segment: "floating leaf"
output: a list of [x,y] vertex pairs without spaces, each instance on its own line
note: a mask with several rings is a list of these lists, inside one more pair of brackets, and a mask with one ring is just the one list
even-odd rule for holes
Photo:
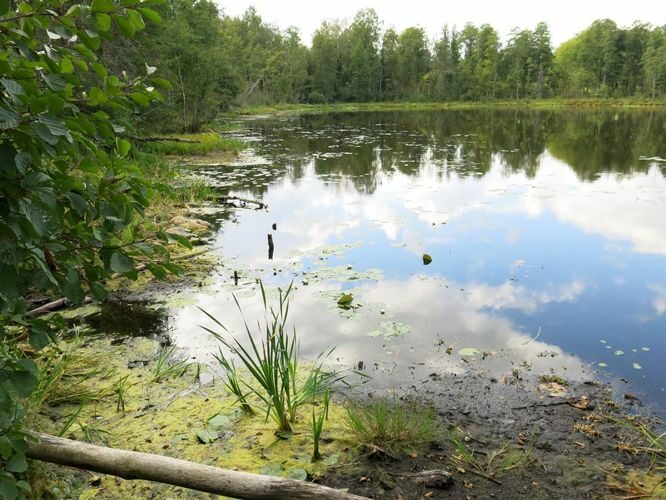
[[463,356],[472,356],[480,353],[480,350],[475,348],[467,347],[468,348],[463,348],[458,351],[458,355],[459,354]]
[[424,266],[425,265],[429,265],[432,261],[432,257],[428,254],[426,254],[424,253],[422,257]]
[[277,464],[273,463],[264,466],[259,469],[259,474],[264,475],[276,476],[280,476],[282,472],[282,468],[280,464]]
[[642,368],[642,366],[641,365],[637,363],[633,363],[632,365],[634,369],[641,370]]
[[600,367],[606,367],[608,366],[607,363],[603,362],[601,362],[597,364]]
[[607,342],[606,340],[602,339],[599,341],[604,344],[608,343]]
[[298,480],[305,481],[307,478],[307,473],[304,469],[298,468],[293,468],[288,471],[287,476],[288,478]]
[[346,308],[350,307],[351,304],[353,300],[353,298],[352,294],[343,293],[341,297],[338,299],[337,303],[340,307],[344,307]]
[[373,337],[382,336],[388,339],[393,337],[402,336],[409,333],[410,329],[408,325],[404,323],[392,321],[384,321],[380,323],[378,328],[368,333],[369,336]]
[[196,433],[196,435],[199,441],[203,444],[207,444],[211,443],[217,439],[218,435],[207,430],[201,430]]
[[641,350],[647,352],[651,351],[650,350],[650,348],[648,347],[641,347]]
[[227,416],[218,414],[212,418],[208,421],[208,425],[213,428],[217,430],[228,427],[231,423],[231,419]]
[[624,355],[624,351],[620,350],[616,350],[614,354],[617,356],[619,356]]

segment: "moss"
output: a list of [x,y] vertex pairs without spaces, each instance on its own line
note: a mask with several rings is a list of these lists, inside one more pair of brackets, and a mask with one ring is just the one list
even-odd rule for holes
[[[294,427],[294,435],[286,440],[275,438],[273,421],[265,421],[263,412],[250,416],[243,414],[222,383],[216,380],[206,385],[198,384],[196,364],[191,365],[182,377],[168,379],[160,383],[149,383],[159,347],[158,342],[143,338],[134,338],[115,346],[107,339],[94,340],[77,347],[74,354],[77,371],[86,366],[97,366],[103,359],[108,369],[104,377],[78,381],[85,387],[101,395],[98,400],[82,407],[65,436],[82,440],[91,440],[114,447],[170,456],[201,463],[237,470],[299,476],[304,471],[311,475],[324,473],[326,461],[314,463],[310,461],[312,450],[309,407],[303,407]],[[83,475],[79,472],[35,462],[31,466],[31,482],[37,495],[58,497],[105,498],[137,498],[152,494],[170,498],[203,497],[209,496],[174,487],[141,481],[125,481],[109,476]],[[329,419],[325,424],[321,449],[324,459],[334,460],[345,453],[346,433],[344,425],[345,411],[341,405],[332,403],[329,409]],[[58,406],[34,409],[30,417],[32,427],[46,433],[58,434],[71,415],[80,410],[76,404],[63,404]],[[117,382],[127,376],[123,394],[125,412],[118,411]],[[204,429],[220,437],[209,444],[202,444],[196,434]],[[212,426],[209,420],[216,415],[224,416],[221,427]],[[129,370],[128,363],[144,359],[148,364]],[[73,348],[71,343],[61,343],[59,348],[65,350]],[[204,368],[205,379],[212,375]]]

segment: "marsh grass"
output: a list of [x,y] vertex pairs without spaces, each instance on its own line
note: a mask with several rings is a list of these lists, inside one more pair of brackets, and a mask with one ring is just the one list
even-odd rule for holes
[[244,389],[238,372],[233,360],[229,360],[225,356],[220,348],[219,354],[213,356],[220,363],[226,375],[226,379],[223,382],[226,388],[236,397],[236,401],[241,407],[246,414],[254,414],[254,411],[247,398],[252,391],[248,389]]
[[330,399],[330,389],[327,389],[323,396],[322,409],[318,416],[316,413],[315,405],[313,405],[312,413],[311,428],[313,439],[313,450],[312,461],[317,461],[321,459],[321,456],[319,447],[321,435],[323,430],[324,422],[328,418],[328,414]]
[[77,349],[81,344],[79,337],[75,335],[73,341],[62,348],[52,347],[44,351],[39,361],[39,373],[36,387],[30,398],[31,405],[35,408],[39,408],[46,404],[53,406],[64,404],[79,404],[91,401],[98,401],[109,396],[114,392],[109,386],[100,388],[91,384],[91,380],[109,378],[115,373],[114,369],[105,367],[101,359],[95,358],[82,359],[77,353]]
[[457,466],[469,469],[473,472],[492,480],[498,475],[516,468],[526,467],[534,462],[533,449],[534,440],[525,448],[515,449],[508,440],[502,443],[498,449],[488,453],[484,452],[478,452],[467,446],[460,437],[456,436],[451,439],[456,452],[452,455],[451,460]]
[[[321,353],[307,369],[300,369],[297,337],[295,329],[290,333],[286,326],[289,309],[289,298],[292,288],[291,283],[286,291],[279,290],[279,301],[277,309],[268,306],[264,286],[260,283],[265,315],[264,325],[258,324],[258,331],[254,335],[245,319],[244,324],[248,347],[244,345],[228,331],[226,327],[204,309],[199,309],[218,326],[222,329],[221,333],[202,326],[202,328],[211,334],[225,347],[238,357],[244,367],[249,373],[253,383],[248,383],[243,380],[239,380],[236,369],[231,360],[220,350],[218,358],[227,378],[227,386],[236,396],[241,404],[247,403],[246,396],[251,393],[258,397],[266,408],[266,421],[270,417],[277,423],[277,436],[286,436],[292,432],[292,425],[296,418],[298,408],[319,398],[337,381],[343,380],[344,376],[338,372],[324,370],[323,365],[334,349]],[[233,297],[242,316],[242,310],[236,297]],[[247,392],[241,389],[241,384],[245,385]]]
[[364,406],[358,405],[347,408],[346,424],[355,442],[373,452],[382,452],[390,456],[396,456],[410,452],[429,443],[437,434],[438,427],[436,411],[431,407],[420,405],[415,402],[388,401],[383,399]]
[[160,382],[168,378],[178,378],[184,375],[189,366],[188,360],[174,361],[170,361],[175,352],[175,347],[161,350],[159,354],[152,371],[152,376],[148,383],[155,383]]
[[169,141],[149,142],[141,143],[139,147],[141,152],[161,155],[184,156],[203,155],[218,151],[226,151],[237,152],[242,150],[247,146],[243,141],[236,139],[224,137],[218,132],[211,131],[194,134],[185,134],[170,136],[177,139],[181,139],[194,142],[179,142]]
[[608,420],[629,430],[632,435],[629,443],[624,443],[626,447],[628,444],[636,452],[650,455],[653,465],[666,472],[666,432],[657,433],[654,429],[658,425],[662,425],[663,429],[663,422],[657,422],[653,425],[636,417],[626,417],[618,418],[611,416],[607,416]]

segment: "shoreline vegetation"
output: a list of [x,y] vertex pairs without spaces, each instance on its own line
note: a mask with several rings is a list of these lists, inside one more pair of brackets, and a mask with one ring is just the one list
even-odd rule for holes
[[536,110],[571,109],[593,109],[616,108],[626,109],[639,108],[659,109],[666,108],[666,99],[636,98],[593,98],[563,99],[557,98],[536,100],[532,99],[482,101],[457,101],[453,102],[417,101],[359,102],[320,104],[293,104],[289,103],[262,105],[250,105],[244,106],[224,115],[229,117],[274,114],[302,114],[336,112],[391,111],[465,110],[484,109],[532,109]]

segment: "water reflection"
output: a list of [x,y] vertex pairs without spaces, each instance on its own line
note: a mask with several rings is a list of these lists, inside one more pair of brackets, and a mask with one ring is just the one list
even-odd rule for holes
[[[518,366],[538,373],[554,369],[576,379],[604,364],[613,377],[625,377],[659,406],[664,407],[666,300],[666,219],[663,215],[665,194],[666,120],[665,112],[475,112],[374,113],[324,115],[256,122],[250,127],[257,153],[275,162],[270,166],[225,168],[212,172],[223,187],[241,196],[255,196],[268,204],[269,211],[240,211],[218,231],[214,245],[226,260],[211,289],[195,296],[195,301],[238,332],[242,323],[230,293],[237,291],[246,317],[254,320],[262,311],[255,280],[260,277],[270,289],[294,281],[298,284],[291,308],[305,354],[313,355],[334,344],[341,363],[351,367],[360,362],[405,382],[433,370],[463,371],[471,362],[490,372],[505,373]],[[175,310],[172,322],[174,341],[194,348],[204,360],[218,346],[196,325],[205,321],[196,306]],[[389,320],[406,325],[410,332],[390,338],[367,335]],[[351,314],[336,307],[336,293],[351,291],[359,308]],[[275,245],[272,261],[266,255],[266,234],[271,232]],[[457,352],[468,346],[482,352],[471,361]],[[426,251],[434,260],[425,268],[420,258]],[[233,286],[233,269],[243,276],[238,288]]]

